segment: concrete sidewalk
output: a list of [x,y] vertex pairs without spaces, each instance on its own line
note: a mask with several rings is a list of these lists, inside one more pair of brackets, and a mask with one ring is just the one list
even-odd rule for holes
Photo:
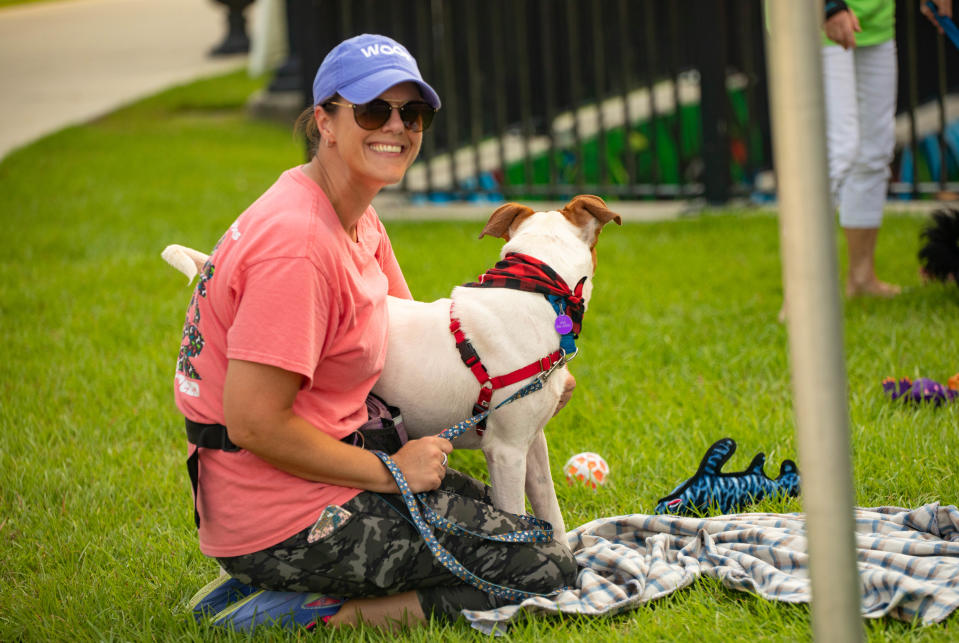
[[13,6],[0,11],[0,159],[16,148],[64,127],[93,119],[132,101],[185,82],[239,68],[246,63],[246,55],[212,58],[206,54],[226,35],[226,8],[210,0],[62,0],[54,2]]

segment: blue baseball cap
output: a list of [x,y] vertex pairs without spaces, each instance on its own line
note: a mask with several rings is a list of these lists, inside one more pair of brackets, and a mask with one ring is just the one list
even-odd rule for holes
[[419,86],[424,100],[436,110],[442,105],[437,94],[423,79],[414,58],[403,45],[385,36],[373,34],[362,34],[343,41],[328,53],[317,71],[313,85],[314,105],[318,105],[338,94],[351,103],[360,104],[369,102],[391,87],[403,82],[412,81]]

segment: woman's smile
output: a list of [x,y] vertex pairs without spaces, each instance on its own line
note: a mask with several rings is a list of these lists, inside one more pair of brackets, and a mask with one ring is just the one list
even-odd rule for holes
[[404,146],[394,143],[370,143],[369,147],[373,152],[391,154],[400,154],[404,151]]

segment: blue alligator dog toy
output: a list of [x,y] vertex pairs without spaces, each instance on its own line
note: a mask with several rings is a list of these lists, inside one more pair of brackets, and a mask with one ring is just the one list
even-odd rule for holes
[[764,473],[765,454],[758,453],[745,471],[734,473],[720,473],[721,468],[730,458],[736,450],[736,441],[724,437],[710,446],[700,464],[696,474],[677,487],[668,495],[657,502],[655,514],[705,515],[709,509],[718,508],[720,513],[732,513],[740,510],[747,505],[767,497],[777,497],[798,496],[800,489],[800,480],[795,462],[787,459],[782,462],[779,476],[775,479],[770,478]]

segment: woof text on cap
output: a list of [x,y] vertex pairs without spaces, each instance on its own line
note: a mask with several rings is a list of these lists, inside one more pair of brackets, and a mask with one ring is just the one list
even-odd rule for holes
[[314,105],[318,105],[338,94],[351,103],[358,104],[366,103],[376,98],[391,87],[403,82],[413,82],[417,84],[425,101],[437,110],[441,104],[438,94],[423,79],[415,60],[404,46],[388,37],[374,34],[362,34],[343,41],[327,54],[316,74],[313,85]]

